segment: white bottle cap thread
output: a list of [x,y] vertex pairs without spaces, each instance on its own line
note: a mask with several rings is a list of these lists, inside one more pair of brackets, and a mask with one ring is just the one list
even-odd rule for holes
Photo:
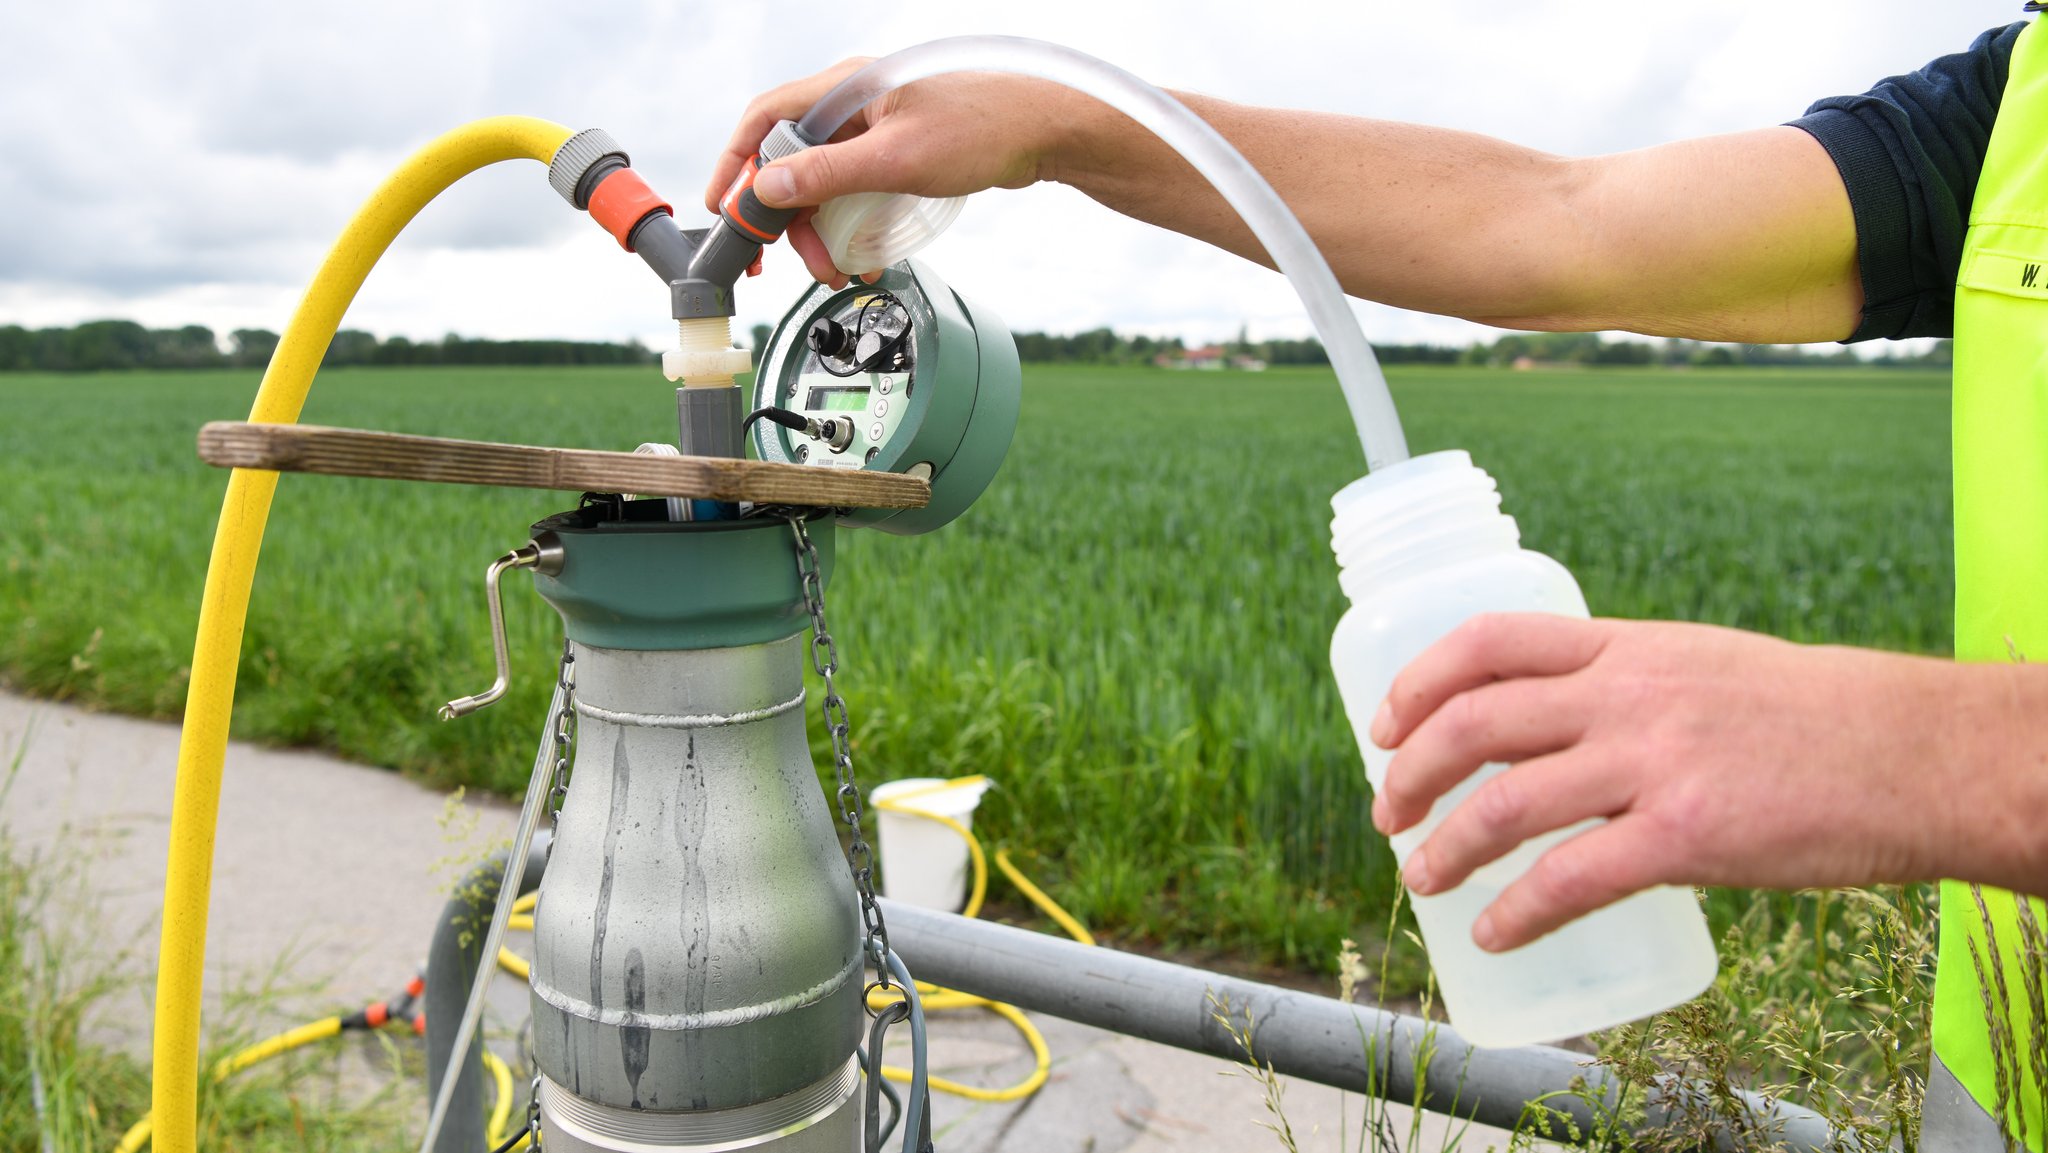
[[921,251],[956,219],[965,201],[964,197],[933,199],[904,194],[862,193],[833,199],[822,206],[812,221],[836,268],[851,276],[887,268]]

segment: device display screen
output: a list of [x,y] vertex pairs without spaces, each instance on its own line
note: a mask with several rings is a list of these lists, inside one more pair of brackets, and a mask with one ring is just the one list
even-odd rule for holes
[[862,411],[867,407],[870,390],[869,386],[849,386],[814,386],[809,389],[804,408],[811,411]]

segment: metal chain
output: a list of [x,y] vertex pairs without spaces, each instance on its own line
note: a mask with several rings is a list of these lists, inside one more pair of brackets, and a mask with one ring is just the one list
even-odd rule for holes
[[[574,655],[572,643],[565,641],[558,683],[563,691],[563,706],[555,721],[554,736],[556,755],[548,812],[551,827],[558,826],[563,802],[569,785],[571,761],[577,726]],[[551,855],[554,841],[551,837],[548,850]]]
[[526,1119],[528,1139],[528,1150],[532,1153],[542,1153],[542,1145],[541,1108],[539,1099],[542,1076],[537,1070],[532,1081]]
[[784,513],[792,529],[796,547],[798,572],[803,598],[812,620],[811,661],[825,688],[821,711],[832,740],[839,809],[850,836],[846,853],[858,896],[863,927],[863,954],[875,960],[879,988],[892,988],[889,971],[882,959],[888,952],[887,930],[873,888],[873,853],[863,833],[863,808],[850,748],[850,725],[845,701],[836,690],[835,677],[839,667],[836,647],[826,622],[821,563],[801,511]]

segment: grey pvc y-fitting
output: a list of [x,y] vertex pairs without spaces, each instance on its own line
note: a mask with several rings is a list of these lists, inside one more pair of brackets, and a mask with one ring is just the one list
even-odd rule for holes
[[587,209],[589,196],[596,182],[586,182],[585,177],[609,158],[616,158],[616,167],[629,167],[630,158],[623,148],[604,130],[592,128],[577,132],[559,147],[551,160],[548,171],[549,184],[578,211]]

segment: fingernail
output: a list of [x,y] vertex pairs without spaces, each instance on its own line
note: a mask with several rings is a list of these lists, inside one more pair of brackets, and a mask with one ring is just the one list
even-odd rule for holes
[[1388,815],[1383,797],[1375,796],[1371,806],[1371,818],[1375,829],[1384,835],[1390,832]]
[[1499,934],[1490,912],[1482,912],[1475,921],[1472,930],[1472,939],[1481,949],[1488,952],[1498,952]]
[[1394,720],[1390,703],[1383,700],[1369,728],[1369,735],[1375,744],[1384,749],[1390,747],[1389,742],[1394,730]]
[[795,194],[793,177],[786,167],[771,165],[762,169],[757,175],[754,182],[757,194],[764,202],[779,205],[793,198]]
[[1419,895],[1428,895],[1431,889],[1431,879],[1426,857],[1420,849],[1409,857],[1402,870],[1405,883],[1410,890]]

